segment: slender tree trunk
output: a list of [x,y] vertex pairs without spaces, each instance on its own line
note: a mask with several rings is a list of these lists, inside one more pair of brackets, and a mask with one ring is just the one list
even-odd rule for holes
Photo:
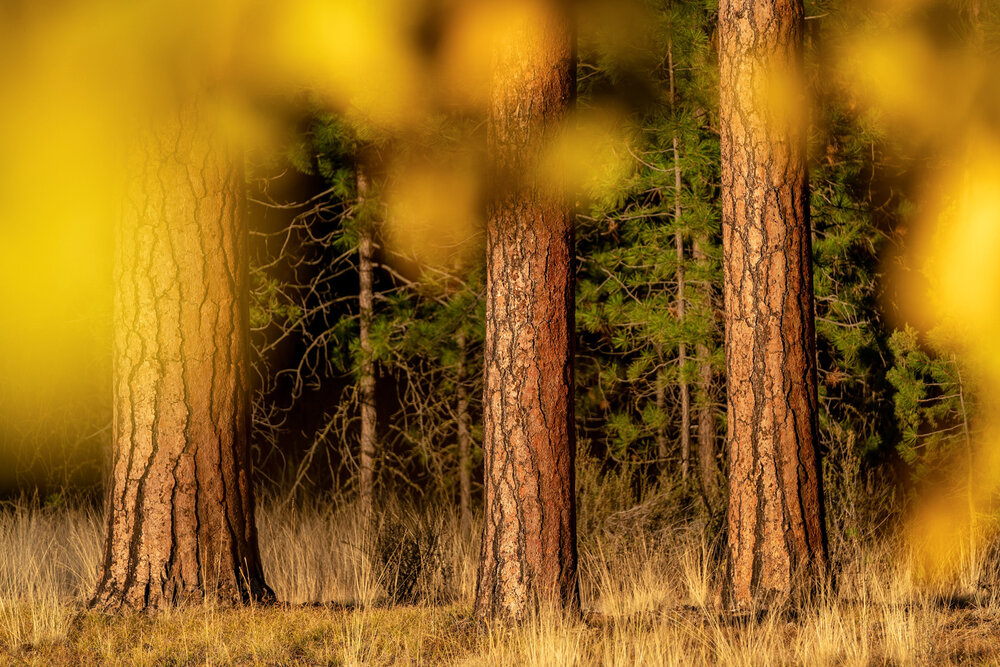
[[[659,473],[661,479],[665,479],[668,472],[668,448],[667,427],[665,421],[662,418],[656,429],[656,434],[655,438]],[[654,399],[657,410],[661,417],[666,414],[666,398],[665,383],[659,371],[655,379],[654,394]],[[659,364],[663,362],[663,353],[660,345],[654,346]]]
[[116,230],[115,264],[113,422],[114,460],[108,495],[107,527],[102,568],[91,606],[106,611],[153,609],[213,597],[230,603],[274,597],[265,583],[258,551],[249,451],[247,228],[244,219],[244,185],[238,156],[221,146],[211,121],[191,105],[142,136],[129,169],[131,179],[122,218]]
[[[699,342],[696,346],[696,358],[698,369],[697,426],[697,447],[699,466],[699,475],[703,494],[708,505],[713,511],[720,493],[719,482],[719,470],[716,456],[714,415],[711,402],[713,373],[708,346]],[[693,257],[696,262],[703,263],[706,258],[700,242],[696,237],[693,246]],[[708,309],[712,311],[712,298],[710,285],[706,285],[704,289],[705,304]]]
[[[685,369],[687,361],[687,342],[681,341],[678,346],[678,359],[681,423],[680,441],[681,447],[681,473],[683,482],[687,482],[689,477],[691,442],[691,420],[690,393],[689,384],[685,375]],[[685,286],[685,278],[683,264],[683,242],[682,235],[678,232],[675,237],[678,265],[677,317],[682,329],[683,337],[683,324],[685,317],[684,292]]]
[[574,472],[575,447],[573,390],[574,301],[572,212],[564,187],[538,177],[536,167],[545,144],[555,133],[575,98],[575,52],[568,3],[550,0],[531,4],[532,13],[521,15],[495,51],[488,133],[495,180],[487,227],[487,280],[484,417],[485,516],[476,600],[477,615],[483,618],[521,619],[539,602],[578,607]]
[[464,538],[470,536],[472,520],[471,511],[471,448],[469,404],[468,391],[465,384],[467,374],[466,349],[466,336],[464,330],[458,333],[459,361],[457,376],[457,410],[458,414],[457,435],[459,454],[460,510],[461,531]]
[[[370,221],[365,220],[359,231],[359,317],[361,362],[359,378],[361,397],[361,418],[359,472],[359,499],[361,515],[366,522],[371,518],[373,505],[373,466],[376,444],[375,364],[373,359],[370,332],[373,319],[373,232]],[[362,165],[358,165],[356,175],[356,184],[359,210],[365,210],[371,182]]]
[[[681,404],[681,469],[683,482],[687,482],[689,474],[691,418],[689,385],[685,375],[685,367],[687,359],[687,344],[684,340],[685,298],[684,242],[681,227],[681,192],[682,182],[679,155],[679,140],[675,129],[672,137],[673,167],[675,183],[674,200],[675,247],[677,264],[677,316],[680,326],[682,339],[678,346],[679,385]],[[675,109],[676,97],[672,43],[668,41],[668,56],[669,88],[671,112]]]
[[764,599],[783,599],[800,590],[798,584],[825,569],[827,557],[817,440],[817,385],[806,152],[807,124],[804,111],[802,66],[803,10],[801,0],[722,0],[720,7],[720,53],[722,186],[728,404],[729,481],[727,590],[731,603],[742,607]]
[[965,395],[965,389],[961,369],[957,356],[953,352],[951,361],[956,371],[958,388],[958,394],[962,416],[963,433],[966,450],[966,482],[967,486],[966,497],[969,531],[969,561],[972,572],[978,574],[978,561],[976,509],[975,483],[976,479],[975,460],[975,452],[969,424],[969,414],[966,406]]

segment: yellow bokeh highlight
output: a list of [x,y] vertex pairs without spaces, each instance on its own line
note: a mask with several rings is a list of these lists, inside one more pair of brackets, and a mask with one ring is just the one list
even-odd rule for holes
[[882,150],[899,150],[905,164],[920,165],[923,172],[910,218],[903,263],[910,271],[899,270],[895,278],[904,301],[901,317],[919,323],[961,375],[962,394],[968,394],[968,424],[961,424],[966,446],[958,449],[939,485],[923,490],[907,523],[908,542],[926,575],[938,583],[975,584],[980,551],[995,534],[997,519],[993,507],[1000,485],[1000,345],[1000,208],[1000,136],[992,114],[1000,95],[994,57],[986,46],[985,36],[991,30],[989,4],[956,0],[862,0],[845,5],[848,18],[835,38],[834,61],[852,109],[870,115],[886,140]]
[[444,155],[413,157],[395,162],[390,170],[386,195],[386,211],[383,227],[390,261],[411,277],[446,286],[455,279],[461,279],[465,270],[478,261],[484,241],[484,196],[481,162],[474,153],[459,151]]
[[583,199],[608,197],[614,194],[634,171],[636,161],[629,149],[630,138],[625,117],[609,109],[593,109],[580,112],[569,117],[543,150],[537,170],[539,179],[544,183],[564,189],[569,193]]
[[989,367],[1000,361],[1000,348],[995,344],[1000,338],[1000,160],[1000,145],[985,139],[974,147],[975,153],[956,167],[942,189],[951,197],[936,220],[930,246],[925,252],[925,273],[931,280],[931,298],[928,303],[932,315],[954,334],[968,351],[977,355],[987,352],[979,361]]
[[928,212],[913,248],[914,261],[921,267],[925,283],[919,311],[910,314],[934,325],[933,333],[954,356],[953,361],[963,370],[962,392],[976,399],[978,410],[970,416],[968,449],[952,462],[953,470],[948,485],[919,501],[910,525],[910,536],[925,573],[934,580],[953,581],[955,576],[963,577],[963,583],[974,584],[978,574],[978,553],[985,539],[995,538],[997,521],[991,509],[1000,487],[1000,367],[1000,251],[1000,166],[995,159],[1000,144],[986,133],[970,130],[965,152],[958,154],[949,170],[926,187]]
[[280,90],[294,92],[296,88],[319,92],[333,106],[358,115],[364,121],[387,127],[405,126],[419,119],[428,104],[426,90],[427,74],[407,32],[411,28],[413,9],[418,4],[404,0],[291,0],[271,4],[262,15],[250,18],[252,41],[244,47],[246,61],[255,67],[251,68]]
[[945,140],[962,133],[963,124],[981,101],[980,96],[990,65],[977,51],[972,36],[952,42],[936,33],[950,28],[929,23],[923,16],[937,3],[958,11],[959,3],[938,3],[928,0],[882,0],[873,4],[859,3],[866,10],[838,37],[834,60],[839,75],[847,84],[856,104],[874,111],[887,122],[895,140]]

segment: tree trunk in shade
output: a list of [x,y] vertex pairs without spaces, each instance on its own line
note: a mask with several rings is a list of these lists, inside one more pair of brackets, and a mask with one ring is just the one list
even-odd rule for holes
[[[656,426],[655,439],[658,473],[664,482],[669,474],[668,459],[669,454],[668,449],[667,426],[666,421],[661,418],[661,422]],[[665,383],[659,371],[655,377],[654,392],[654,401],[658,414],[662,417],[666,412],[666,400]],[[655,345],[656,356],[657,360],[662,362],[663,356],[660,345]]]
[[[713,371],[708,347],[702,343],[697,343],[695,352],[698,370],[697,399],[697,450],[701,488],[706,502],[711,510],[715,510],[720,494],[720,477],[717,459],[715,426],[712,405],[712,391]],[[693,259],[697,262],[705,262],[705,255],[701,244],[696,236],[693,245]],[[712,311],[711,287],[707,284],[704,288],[704,296],[707,308]]]
[[801,0],[723,0],[720,4],[720,54],[722,186],[728,412],[729,478],[727,596],[734,606],[748,606],[759,601],[787,599],[825,570],[827,558],[817,440],[817,385],[806,152],[807,125],[802,70],[803,8]]
[[460,511],[460,525],[462,536],[466,538],[471,535],[472,516],[471,505],[471,446],[469,404],[468,390],[465,385],[467,373],[466,366],[466,336],[464,331],[460,331],[458,335],[459,357],[457,373],[457,437],[459,453]]
[[[375,455],[376,435],[375,369],[370,336],[373,314],[373,237],[370,221],[364,221],[359,232],[359,318],[361,365],[359,372],[361,419],[359,465],[359,502],[361,514],[365,521],[370,520],[373,506],[373,466]],[[356,184],[359,210],[366,208],[370,185],[369,177],[363,166],[358,165],[356,175]]]
[[130,180],[122,218],[116,230],[115,266],[113,416],[114,460],[108,498],[107,528],[100,579],[90,606],[106,611],[154,609],[211,597],[233,603],[273,598],[265,582],[259,556],[248,445],[250,414],[248,387],[248,274],[243,175],[238,156],[223,146],[210,120],[195,107],[188,107],[142,136],[129,167]]
[[574,297],[572,212],[564,186],[540,177],[536,169],[545,144],[554,137],[575,97],[575,39],[567,3],[554,0],[526,3],[495,50],[488,127],[488,144],[495,174],[487,227],[487,289],[485,343],[484,447],[484,522],[475,609],[479,618],[521,619],[538,604],[578,608],[574,473],[575,447],[573,393]]
[[[674,240],[677,265],[676,315],[680,326],[682,339],[678,346],[679,385],[681,406],[681,468],[682,480],[686,483],[689,477],[690,459],[690,444],[691,418],[689,385],[685,373],[685,367],[687,360],[687,344],[684,340],[685,298],[685,289],[684,242],[680,224],[681,210],[681,194],[682,182],[679,153],[679,140],[675,129],[672,138],[672,150],[674,181],[674,194],[673,217],[676,228]],[[668,42],[668,63],[670,106],[673,113],[676,99],[672,42]]]

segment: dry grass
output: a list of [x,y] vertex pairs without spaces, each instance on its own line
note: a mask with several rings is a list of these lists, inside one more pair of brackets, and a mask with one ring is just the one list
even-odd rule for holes
[[[31,508],[26,503],[0,508],[0,664],[404,664],[415,663],[489,665],[560,664],[746,665],[751,664],[899,664],[1000,663],[1000,599],[986,593],[997,579],[996,565],[986,566],[982,579],[988,586],[945,601],[941,594],[955,589],[918,586],[910,558],[893,557],[898,547],[863,550],[842,557],[839,587],[799,609],[734,620],[713,608],[718,572],[702,529],[691,523],[629,531],[593,530],[581,540],[581,587],[587,615],[581,621],[546,612],[517,628],[481,628],[470,621],[476,545],[459,537],[457,518],[448,510],[417,516],[395,508],[377,530],[364,530],[349,505],[315,503],[296,507],[265,503],[260,512],[261,539],[268,579],[285,606],[226,609],[211,604],[156,615],[112,618],[80,613],[96,574],[101,534],[99,513],[87,507]],[[392,593],[414,604],[386,604]]]

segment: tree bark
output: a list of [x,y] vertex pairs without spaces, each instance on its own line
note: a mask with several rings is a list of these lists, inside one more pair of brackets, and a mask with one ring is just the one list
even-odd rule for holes
[[472,517],[471,512],[471,448],[469,404],[468,390],[465,385],[467,373],[466,366],[466,336],[464,331],[460,331],[458,335],[459,357],[456,382],[457,394],[457,437],[459,452],[460,510],[460,528],[463,537],[468,538],[471,534]]
[[572,210],[564,186],[538,176],[539,159],[576,97],[574,35],[567,2],[548,0],[530,3],[495,50],[488,128],[488,143],[494,170],[494,188],[487,224],[487,280],[484,417],[485,512],[475,611],[480,618],[521,619],[539,603],[578,608],[574,473],[575,442],[573,392],[574,303]]
[[[680,326],[682,339],[678,346],[679,385],[681,405],[681,466],[682,480],[686,483],[689,477],[690,457],[690,433],[691,429],[690,392],[685,372],[687,357],[687,343],[683,340],[684,332],[683,326],[685,317],[685,285],[684,242],[680,224],[681,210],[681,193],[682,181],[679,154],[679,140],[675,129],[672,138],[673,166],[675,184],[674,195],[675,250],[677,263],[677,286],[676,305],[678,322]],[[668,42],[668,58],[669,88],[671,112],[675,109],[676,97],[672,42]]]
[[[361,362],[359,374],[361,413],[359,467],[359,501],[361,516],[366,521],[371,519],[373,505],[373,470],[376,442],[375,364],[373,359],[370,332],[373,319],[373,240],[370,220],[363,220],[359,232],[359,318]],[[370,187],[369,178],[362,165],[357,165],[356,184],[359,210],[365,209]]]
[[[715,441],[716,437],[714,418],[712,407],[712,389],[713,373],[708,346],[699,342],[696,346],[696,360],[698,368],[697,423],[697,448],[702,492],[710,510],[714,512],[720,494],[718,466]],[[704,262],[706,258],[700,242],[696,236],[693,245],[693,259],[697,262]],[[704,288],[705,307],[712,313],[712,303],[711,286],[706,284]]]
[[274,598],[264,579],[258,549],[248,445],[250,422],[248,379],[249,330],[247,247],[242,170],[236,154],[223,147],[209,118],[191,105],[144,134],[129,166],[130,179],[123,214],[116,231],[115,265],[113,418],[114,460],[108,498],[107,527],[102,568],[91,606],[106,611],[154,609],[211,597],[231,603]]
[[807,124],[804,111],[802,66],[803,10],[801,0],[723,0],[720,4],[720,53],[722,185],[728,407],[729,480],[727,593],[734,606],[747,606],[763,600],[786,599],[825,568],[827,559],[817,438],[817,385],[806,152]]
[[[654,382],[654,402],[661,420],[656,429],[655,438],[657,457],[657,466],[659,471],[660,479],[665,481],[668,474],[668,449],[667,424],[662,417],[666,412],[666,398],[665,383],[661,374],[657,372]],[[658,362],[663,363],[663,353],[660,345],[654,346]]]

